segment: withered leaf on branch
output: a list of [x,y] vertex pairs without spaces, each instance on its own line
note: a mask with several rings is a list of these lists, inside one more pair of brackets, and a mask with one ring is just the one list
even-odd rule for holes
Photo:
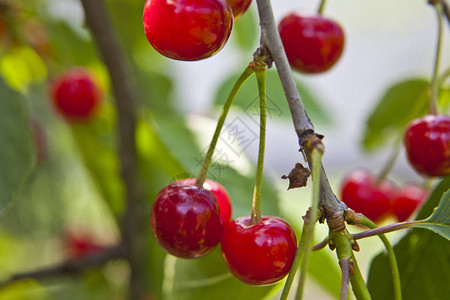
[[308,178],[309,177],[311,173],[309,169],[304,167],[301,163],[296,163],[295,167],[291,171],[288,176],[284,175],[280,178],[285,179],[289,179],[289,185],[288,190],[291,189],[306,186]]

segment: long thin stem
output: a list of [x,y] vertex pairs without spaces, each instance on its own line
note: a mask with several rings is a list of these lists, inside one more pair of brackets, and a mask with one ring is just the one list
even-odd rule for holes
[[341,283],[341,287],[339,300],[347,300],[348,296],[349,285],[350,267],[350,258],[345,258],[341,260],[340,259],[339,263],[341,270],[342,276]]
[[414,227],[415,224],[420,223],[422,222],[420,221],[408,221],[404,222],[391,224],[373,229],[354,234],[353,235],[353,239],[356,239],[355,240],[374,236],[391,232],[408,228]]
[[318,10],[318,14],[322,15],[323,13],[326,2],[326,0],[321,0],[321,2]]
[[355,254],[352,254],[352,258],[351,263],[352,261],[353,272],[350,273],[350,281],[352,285],[352,289],[355,296],[357,300],[370,300],[371,298],[366,285],[365,284],[364,278],[363,278],[356,259],[354,255]]
[[312,244],[314,235],[314,231],[315,225],[317,221],[318,210],[320,195],[320,186],[321,182],[320,178],[321,174],[321,161],[323,153],[316,149],[312,150],[312,172],[313,188],[312,201],[309,218],[305,224],[302,236],[305,235],[305,240],[303,252],[303,261],[302,261],[300,277],[295,299],[298,300],[302,299],[306,277],[308,270],[309,257],[312,250]]
[[264,66],[263,70],[255,70],[257,80],[259,93],[260,103],[260,137],[258,158],[257,163],[256,178],[253,199],[251,218],[250,224],[255,224],[261,221],[261,192],[263,172],[264,160],[265,147],[266,125],[266,71]]
[[240,76],[233,87],[224,105],[220,116],[218,121],[216,127],[212,140],[208,149],[200,171],[197,177],[196,186],[202,187],[207,175],[212,159],[213,154],[219,137],[230,108],[239,90],[245,81],[252,75],[254,71],[251,67],[247,67],[244,71]]
[[[380,234],[379,237],[385,246],[390,264],[393,281],[394,293],[394,300],[401,300],[402,298],[401,291],[401,287],[400,276],[397,262],[395,254],[393,249],[388,239],[384,234]],[[371,221],[371,220],[364,216],[361,216],[359,224],[370,228],[372,229],[377,228],[377,225]]]
[[383,167],[376,179],[376,183],[379,184],[385,179],[392,169],[397,159],[400,152],[400,147],[401,143],[398,141],[396,143],[392,153],[385,165]]
[[438,38],[436,47],[436,51],[433,71],[432,75],[431,88],[431,94],[429,106],[429,113],[435,115],[438,113],[437,102],[437,98],[439,86],[438,85],[439,67],[441,55],[442,41],[443,22],[442,9],[442,5],[440,2],[436,2],[434,5],[438,21]]

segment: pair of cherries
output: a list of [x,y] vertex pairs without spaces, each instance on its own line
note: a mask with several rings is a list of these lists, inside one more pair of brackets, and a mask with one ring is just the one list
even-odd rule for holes
[[342,184],[341,191],[342,201],[355,211],[363,214],[374,222],[378,223],[391,214],[395,215],[399,222],[407,220],[426,199],[428,193],[418,185],[411,183],[407,183],[399,188],[392,182],[388,180],[382,180],[378,182],[371,172],[363,169],[359,169],[352,172],[346,176]]
[[178,181],[163,188],[157,196],[151,212],[151,225],[152,231],[157,241],[165,251],[175,256],[183,258],[196,258],[201,257],[209,253],[220,243],[223,257],[230,271],[243,282],[253,285],[264,285],[273,283],[283,278],[290,270],[296,251],[296,236],[292,227],[284,220],[275,216],[262,216],[261,221],[255,224],[250,224],[251,220],[249,216],[231,220],[231,203],[228,195],[223,186],[216,182],[207,179],[202,188],[195,186],[196,178],[191,178]]

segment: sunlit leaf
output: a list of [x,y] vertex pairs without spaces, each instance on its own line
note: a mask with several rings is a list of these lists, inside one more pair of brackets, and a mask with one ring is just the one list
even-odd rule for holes
[[28,86],[33,83],[43,83],[47,77],[47,70],[44,62],[35,51],[28,47],[21,47],[17,48],[13,48],[10,52],[0,56],[0,70],[5,80],[10,86],[19,91],[25,92]]
[[425,228],[433,231],[450,240],[450,192],[446,192],[443,196],[438,206],[430,217],[422,222],[414,225],[414,227]]

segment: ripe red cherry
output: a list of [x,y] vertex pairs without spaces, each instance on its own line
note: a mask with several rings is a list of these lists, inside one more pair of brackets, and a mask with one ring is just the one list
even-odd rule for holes
[[306,73],[320,73],[328,70],[337,62],[343,52],[344,42],[344,34],[339,24],[331,20],[319,15],[315,16],[305,16],[295,13],[291,13],[283,18],[279,24],[278,28],[280,35],[287,57],[292,68],[298,71]]
[[100,91],[91,74],[88,70],[80,68],[75,68],[63,74],[54,81],[51,88],[51,98],[55,107],[59,113],[67,119],[73,121],[78,121],[87,119],[93,116],[98,108],[101,97]]
[[369,171],[360,169],[362,170],[356,170],[347,175],[342,184],[341,189],[342,200],[347,206],[356,211],[363,214],[374,222],[380,221],[387,216],[391,208],[391,200],[395,197],[396,187],[393,183],[387,180],[384,180],[378,185],[375,178]]
[[404,141],[409,161],[416,171],[423,175],[432,177],[439,176],[445,176],[450,175],[450,116],[442,115],[426,115],[428,116],[413,120],[409,125],[405,132]]
[[397,217],[398,221],[402,222],[408,219],[426,199],[429,193],[423,189],[415,184],[409,183],[401,187],[401,188],[397,193],[395,197],[392,202],[392,209],[395,216]]
[[234,19],[235,20],[236,20],[242,16],[248,9],[252,1],[253,0],[228,0],[228,2],[230,5],[233,13]]
[[[222,223],[224,226],[230,222],[232,214],[232,209],[231,202],[229,196],[227,192],[223,186],[217,182],[209,179],[206,179],[202,187],[212,192],[215,196],[218,202],[220,213]],[[191,185],[195,185],[196,181],[196,178],[187,178],[176,181],[177,184]]]
[[151,45],[161,54],[172,59],[187,61],[195,61],[209,57],[221,50],[227,41],[231,32],[233,21],[233,17],[230,5],[226,0],[175,0],[171,1],[161,0],[147,0],[144,8],[143,17],[143,23],[146,36]]
[[265,285],[274,283],[283,278],[289,271],[293,262],[296,250],[297,241],[295,233],[292,227],[284,220],[278,217],[272,216],[262,216],[262,221],[254,225],[250,225],[250,216],[238,218],[232,221],[225,228],[221,243],[222,253],[224,259],[231,273],[246,284],[255,285]]
[[220,241],[223,230],[223,226],[221,222],[218,202],[213,194],[208,190],[194,186],[175,184],[171,184],[160,191],[155,200],[151,213],[151,227],[153,234],[158,242],[165,251],[175,256],[183,258],[195,258],[203,256],[211,252]]

